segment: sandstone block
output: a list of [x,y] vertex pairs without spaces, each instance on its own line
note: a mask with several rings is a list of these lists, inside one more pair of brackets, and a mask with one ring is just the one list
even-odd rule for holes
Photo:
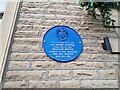
[[85,88],[118,88],[118,80],[85,80],[81,81],[82,83],[82,87]]
[[10,69],[14,69],[12,70],[17,69],[28,69],[29,67],[30,62],[28,61],[10,61],[8,67]]
[[[89,33],[85,33],[83,34],[87,37],[85,38],[94,38],[103,39],[105,37],[103,36],[107,36],[110,37],[108,36],[115,37],[116,37],[115,34],[105,33],[93,33],[87,32]],[[94,26],[102,28],[100,27],[104,26],[102,24],[100,25],[101,24],[97,25],[93,24]],[[89,26],[91,26],[90,24]]]
[[53,26],[58,25],[63,23],[60,21],[54,20],[56,21],[51,20],[53,21],[49,20],[46,20],[44,25],[46,26],[50,26],[51,25]]
[[49,1],[54,3],[52,4],[59,5],[69,5],[67,4],[72,5],[76,5],[76,1],[70,0],[69,2],[65,0],[58,0],[60,1],[54,0]]
[[14,38],[14,43],[17,44],[25,44],[23,43],[35,44],[42,43],[42,39],[40,38]]
[[49,70],[49,78],[52,79],[70,79],[71,78],[71,74],[70,70]]
[[30,30],[34,30],[32,28],[34,27],[32,25],[28,25],[18,24],[17,25],[16,29],[20,31]]
[[6,78],[9,80],[30,80],[28,79],[32,80],[36,80],[45,79],[46,77],[46,71],[41,70],[43,71],[39,71],[33,70],[35,71],[8,71],[6,74]]
[[80,11],[80,6],[76,6],[68,5],[67,8],[67,10],[74,11]]
[[106,52],[105,49],[104,51],[102,47],[86,47],[86,51],[88,51],[95,54],[101,53],[105,53]]
[[33,51],[39,51],[41,48],[39,44],[34,45],[22,44],[21,45],[17,44],[13,44],[12,49],[12,51],[30,51],[28,52]]
[[34,81],[30,80],[29,83],[29,88],[55,88],[56,86],[56,81]]
[[102,79],[117,79],[118,77],[118,73],[114,70],[100,70],[99,72],[101,80]]
[[81,86],[81,84],[79,80],[69,80],[67,81],[60,81],[60,88],[80,88]]
[[93,69],[94,70],[99,69],[103,69],[104,67],[104,63],[102,62],[91,62],[81,61],[77,61],[75,62],[61,63],[61,68],[67,68],[80,69]]
[[50,68],[48,69],[53,68],[60,68],[60,64],[58,62],[54,61],[33,61],[32,63],[32,67],[33,69],[37,69]]
[[27,83],[24,81],[16,81],[12,82],[8,81],[10,82],[5,82],[3,87],[6,88],[27,88]]
[[112,60],[115,61],[113,60],[118,60],[118,55],[106,54],[92,54],[92,59],[95,60],[109,60],[107,61]]
[[79,16],[75,16],[63,15],[56,15],[56,19],[57,17],[60,21],[61,19],[72,20],[78,20],[82,18]]
[[[48,20],[56,20],[57,17],[55,15],[49,14],[44,15],[47,16],[43,19]],[[51,24],[51,26],[52,26],[52,25]]]
[[73,70],[74,76],[74,78],[89,79],[93,79],[98,78],[98,75],[96,70]]
[[114,69],[118,70],[118,62],[105,62],[106,68],[107,69],[112,70],[110,69]]
[[90,60],[91,58],[89,53],[82,53],[75,59],[78,60]]
[[97,46],[97,40],[95,39],[84,39],[83,37],[83,44],[85,47],[96,46]]
[[56,14],[61,15],[70,15],[70,11],[66,10],[55,10]]
[[53,9],[66,10],[67,8],[67,6],[65,5],[59,5],[53,4],[55,5],[52,5],[48,8]]
[[[18,22],[18,24],[31,25],[35,25],[33,24],[39,25],[43,25],[44,23],[44,21],[42,20],[37,20],[37,21],[34,19],[30,19],[32,18],[36,18],[37,17],[38,18],[43,17],[43,14],[31,14],[27,15],[26,13],[26,15],[22,13],[21,12],[20,17],[21,17]],[[24,19],[25,18],[27,19]]]
[[75,21],[71,22],[64,21],[64,24],[68,26],[75,27],[80,26],[81,23],[79,22],[73,22]]
[[41,59],[44,60],[42,59],[46,60],[47,58],[46,54],[44,53],[12,53],[10,59],[13,60],[26,60],[37,59]]
[[42,33],[45,29],[45,31],[49,29],[50,28],[52,27],[50,26],[44,26],[40,25],[42,26],[38,25],[33,25],[33,30],[37,30],[37,31],[41,32],[41,30],[43,30]]
[[82,15],[80,14],[84,15],[85,13],[85,12],[81,10],[81,12],[74,10],[76,11],[72,11],[71,10],[70,15],[77,16]]
[[38,37],[39,33],[39,31],[16,31],[15,34],[16,37],[21,37],[26,38],[24,37],[28,38],[33,37]]

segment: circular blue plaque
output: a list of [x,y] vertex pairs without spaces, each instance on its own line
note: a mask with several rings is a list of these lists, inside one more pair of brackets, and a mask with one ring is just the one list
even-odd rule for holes
[[50,56],[52,59],[63,62],[72,60],[76,58],[82,51],[83,46],[81,37],[80,36],[75,30],[67,26],[59,25],[61,26],[57,26],[53,27],[46,32],[43,38],[43,44],[44,50],[48,56]]

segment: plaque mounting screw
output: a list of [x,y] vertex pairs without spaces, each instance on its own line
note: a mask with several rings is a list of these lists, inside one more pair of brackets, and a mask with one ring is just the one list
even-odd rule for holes
[[79,43],[81,43],[80,41]]

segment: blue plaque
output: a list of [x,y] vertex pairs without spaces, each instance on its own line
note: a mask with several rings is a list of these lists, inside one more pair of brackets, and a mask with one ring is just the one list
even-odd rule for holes
[[53,27],[46,32],[43,38],[43,44],[44,50],[48,56],[50,56],[52,59],[63,62],[72,60],[76,58],[82,51],[83,46],[81,37],[80,36],[75,30],[67,26],[59,25],[61,26],[57,26]]

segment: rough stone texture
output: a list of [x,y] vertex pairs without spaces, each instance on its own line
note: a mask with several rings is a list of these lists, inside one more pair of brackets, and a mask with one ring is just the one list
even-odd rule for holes
[[39,35],[39,31],[16,31],[15,36],[18,37],[37,37]]
[[11,54],[11,58],[9,59],[14,60],[24,60],[37,59],[46,59],[47,57],[45,53],[37,53],[31,52],[33,53],[13,53]]
[[30,62],[28,61],[10,61],[9,64],[8,68],[11,70],[16,69],[28,69],[29,67]]
[[41,49],[40,45],[26,45],[28,44],[24,45],[26,44],[20,45],[16,45],[14,44],[12,48],[13,51],[30,51],[28,52],[33,51],[37,51],[41,50]]
[[32,64],[32,69],[37,69],[50,68],[48,69],[53,68],[60,68],[60,64],[58,62],[52,61],[33,61]]
[[25,81],[15,81],[13,82],[5,82],[4,85],[5,88],[10,88],[8,89],[13,88],[26,88],[27,84],[27,82]]
[[81,84],[79,80],[69,80],[67,81],[60,81],[60,88],[80,88],[81,86]]
[[50,70],[49,73],[49,77],[47,78],[54,79],[71,79],[72,78],[70,70]]
[[106,61],[110,60],[114,60],[112,61],[117,60],[118,60],[118,55],[105,54],[92,54],[92,59],[95,60],[108,60]]
[[[4,88],[117,88],[118,86],[118,56],[115,54],[110,54],[110,52],[103,50],[102,45],[103,41],[103,37],[116,37],[115,32],[112,30],[108,31],[103,27],[102,20],[96,20],[91,17],[87,13],[84,9],[80,9],[79,5],[77,4],[78,0],[40,0],[40,2],[31,2],[23,1],[19,12],[18,15],[17,25],[16,26],[12,45],[11,47],[10,56],[8,59],[8,65],[6,68],[6,70],[4,78]],[[72,61],[64,63],[56,62],[46,55],[42,46],[42,39],[44,35],[48,29],[56,25],[65,25],[69,26],[73,28],[81,35],[83,43],[83,51],[77,58]]]
[[78,56],[77,59],[80,60],[90,60],[91,58],[90,59],[90,54],[88,53],[80,53],[82,54]]
[[118,62],[111,62],[113,63],[109,62],[105,62],[106,68],[107,69],[114,69],[118,70]]
[[116,80],[85,80],[81,81],[82,83],[82,87],[85,88],[115,88],[113,89],[118,88],[118,81]]
[[118,77],[118,75],[116,74],[119,74],[114,71],[116,70],[101,70],[99,71],[100,75],[100,78],[103,79],[117,79]]
[[34,81],[30,80],[29,83],[29,88],[56,88],[56,81]]
[[46,71],[8,71],[6,74],[6,79],[11,80],[17,79],[18,80],[30,80],[28,79],[35,80],[39,80],[45,78],[46,78]]
[[74,78],[81,79],[97,79],[98,77],[97,71],[93,70],[75,70],[73,71],[74,75]]
[[80,61],[78,62],[71,62],[65,63],[61,63],[61,68],[70,69],[70,68],[73,69],[93,69],[94,70],[99,69],[103,69],[104,67],[104,63],[102,62],[88,62],[84,61]]
[[15,38],[14,41],[15,44],[22,44],[27,43],[32,44],[41,43],[41,41],[42,43],[41,38]]

